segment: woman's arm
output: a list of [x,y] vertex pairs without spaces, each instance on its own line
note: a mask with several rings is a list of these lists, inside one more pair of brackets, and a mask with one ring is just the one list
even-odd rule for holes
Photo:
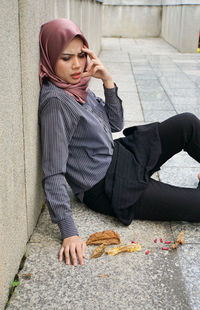
[[112,132],[118,132],[122,130],[124,126],[124,116],[122,104],[122,100],[118,97],[118,92],[117,94],[118,89],[116,85],[115,84],[115,88],[109,89],[108,89],[104,87],[105,101],[105,109],[108,117]]
[[122,101],[118,96],[117,91],[118,89],[116,85],[113,81],[112,78],[111,74],[109,72],[101,62],[99,58],[94,54],[94,52],[89,49],[83,46],[82,50],[89,55],[90,59],[90,62],[87,67],[86,72],[84,72],[82,76],[91,76],[95,78],[103,80],[102,81],[104,86],[105,102],[105,109],[107,113],[111,128],[112,132],[117,132],[123,129],[124,123]]
[[[65,256],[66,264],[70,264],[69,256],[71,253],[72,260],[75,267],[77,264],[76,254],[78,256],[80,264],[83,264],[83,258],[85,255],[85,243],[79,236],[73,220],[72,213],[70,206],[70,201],[67,190],[67,184],[65,176],[68,157],[68,144],[75,128],[77,122],[73,115],[64,113],[62,105],[58,99],[52,98],[42,111],[40,116],[42,151],[42,166],[44,174],[43,180],[42,182],[50,215],[53,223],[57,223],[60,229],[63,241],[61,249],[59,253],[59,260],[61,261],[64,252]],[[67,130],[67,125],[69,126],[70,130]]]

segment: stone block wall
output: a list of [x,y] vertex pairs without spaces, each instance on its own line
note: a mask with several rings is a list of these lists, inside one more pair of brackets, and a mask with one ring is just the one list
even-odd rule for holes
[[105,0],[103,8],[103,29],[102,27],[103,36],[108,37],[130,37],[134,38],[149,37],[157,37],[160,35],[162,23],[162,8],[160,0],[140,0],[142,1],[134,0]]
[[104,0],[103,13],[103,36],[108,37],[128,37],[135,38],[162,37],[181,52],[186,53],[196,53],[198,44],[198,37],[200,30],[200,0]]
[[90,46],[97,54],[100,50],[101,28],[101,15],[102,7],[101,2],[94,0],[10,0],[1,0],[0,7],[0,57],[0,139],[1,143],[0,156],[0,241],[0,309],[6,304],[10,285],[19,268],[19,264],[25,252],[27,242],[30,237],[37,222],[44,200],[41,182],[42,177],[41,166],[41,152],[39,138],[38,117],[37,112],[38,108],[39,84],[38,74],[39,58],[39,51],[38,38],[41,24],[55,18],[69,18],[79,25],[88,39]]
[[195,0],[187,1],[184,0],[180,1],[175,0],[173,1],[167,0],[163,0],[162,19],[162,26],[161,35],[165,40],[178,49],[181,53],[196,53],[197,51],[199,34],[200,30],[200,1]]

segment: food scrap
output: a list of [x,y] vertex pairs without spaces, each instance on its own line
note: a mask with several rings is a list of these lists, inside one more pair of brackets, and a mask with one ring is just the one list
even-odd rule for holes
[[174,244],[171,245],[171,249],[176,249],[180,243],[181,244],[183,245],[184,243],[184,231],[183,230],[178,234],[177,239]]
[[101,256],[104,252],[105,248],[106,248],[107,244],[102,244],[98,246],[93,252],[90,258],[97,258]]
[[87,245],[104,244],[108,245],[115,244],[120,244],[120,238],[119,234],[111,230],[106,230],[102,232],[97,232],[91,235],[90,236],[87,241],[86,243]]
[[116,247],[111,248],[104,252],[109,255],[113,255],[113,256],[118,254],[122,252],[130,252],[130,253],[135,251],[139,251],[141,250],[141,246],[138,244],[133,244],[129,245],[124,245]]
[[101,278],[108,278],[110,276],[106,274],[99,274],[98,276]]

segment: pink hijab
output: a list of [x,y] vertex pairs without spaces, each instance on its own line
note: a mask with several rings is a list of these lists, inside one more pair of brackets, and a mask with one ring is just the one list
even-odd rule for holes
[[78,26],[71,21],[67,19],[56,19],[42,25],[40,32],[40,60],[39,73],[40,85],[42,88],[43,82],[43,78],[46,77],[54,84],[60,88],[64,89],[68,93],[81,103],[85,103],[87,97],[88,91],[88,83],[91,77],[84,77],[75,85],[68,83],[56,76],[55,71],[55,66],[58,58],[63,50],[71,41],[76,35],[80,36],[83,41],[84,45],[88,46],[87,40],[86,40]]

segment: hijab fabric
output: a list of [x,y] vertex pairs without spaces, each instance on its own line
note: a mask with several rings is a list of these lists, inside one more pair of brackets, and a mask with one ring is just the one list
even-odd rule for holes
[[85,77],[81,78],[77,84],[71,84],[66,82],[58,77],[55,73],[55,69],[56,63],[61,53],[66,46],[71,42],[74,37],[78,35],[82,39],[84,44],[88,47],[88,43],[78,26],[70,20],[62,18],[63,19],[56,19],[42,25],[40,32],[40,58],[39,73],[40,85],[42,88],[44,76],[46,77],[54,84],[60,88],[64,89],[68,93],[76,99],[79,103],[85,103],[87,97],[88,91],[88,84],[91,77]]

